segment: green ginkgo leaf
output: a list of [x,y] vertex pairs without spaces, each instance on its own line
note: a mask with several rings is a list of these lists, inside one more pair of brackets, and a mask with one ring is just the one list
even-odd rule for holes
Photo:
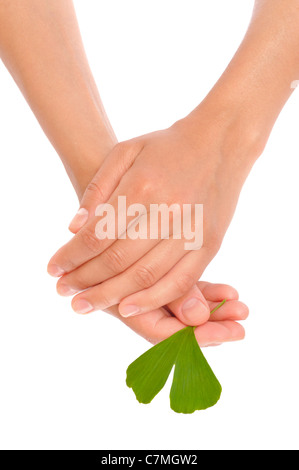
[[216,404],[220,397],[222,389],[220,384],[209,365],[197,343],[194,333],[194,329],[189,327],[186,332],[183,344],[177,356],[175,363],[175,367],[173,381],[170,394],[170,405],[173,411],[180,413],[192,413],[197,410],[203,410]]
[[[151,402],[164,386],[170,374],[173,367],[175,366],[173,381],[170,394],[170,403],[171,407],[175,412],[182,413],[192,413],[197,410],[202,410],[212,406],[219,400],[221,393],[221,386],[205,358],[197,342],[194,332],[195,327],[186,327],[150,349],[133,362],[127,369],[127,377],[126,382],[128,386],[133,389],[137,399],[140,403],[147,404]],[[210,313],[212,314],[224,304],[225,300]]]
[[158,394],[165,384],[175,363],[178,352],[181,346],[183,337],[185,333],[186,328],[181,330],[165,340],[159,343],[150,349],[133,362],[127,369],[127,377],[126,382],[128,387],[132,388],[138,401],[145,404],[150,403],[154,397]]

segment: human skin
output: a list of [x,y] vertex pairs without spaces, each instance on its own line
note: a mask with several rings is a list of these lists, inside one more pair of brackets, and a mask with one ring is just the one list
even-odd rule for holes
[[[0,52],[1,58],[10,72],[39,121],[41,126],[60,156],[80,200],[87,186],[117,142],[116,138],[105,112],[85,55],[72,3],[67,0],[23,0],[14,2],[6,1],[0,2]],[[196,328],[196,335],[200,345],[205,345],[243,339],[245,330],[236,321],[246,319],[249,310],[243,303],[239,302],[236,290],[229,286],[201,282],[193,287],[188,293],[165,308],[156,309],[141,318],[121,319],[125,324],[144,337],[154,343],[162,340],[184,327],[191,314],[193,324],[205,323]],[[219,309],[208,322],[209,312],[224,298],[228,299],[226,304]],[[182,307],[186,302],[195,299],[199,301],[184,315]],[[120,319],[117,306],[113,306],[107,310]],[[170,312],[185,321],[184,323],[175,318]]]
[[[70,228],[77,234],[51,258],[48,269],[50,274],[63,277],[58,281],[57,288],[60,295],[68,295],[80,292],[72,301],[73,309],[78,312],[84,305],[84,312],[103,309],[119,302],[119,313],[125,317],[145,313],[168,303],[189,290],[218,251],[234,213],[241,189],[253,165],[262,152],[278,115],[293,91],[291,83],[299,77],[299,0],[257,0],[248,30],[237,52],[222,76],[202,103],[189,115],[167,129],[121,143],[112,150],[83,196],[79,216],[74,218]],[[186,252],[180,240],[140,240],[133,243],[131,239],[101,240],[96,236],[96,228],[99,218],[94,216],[96,207],[101,203],[107,202],[114,206],[116,214],[118,196],[127,196],[127,205],[140,202],[149,210],[150,203],[204,204],[204,232],[202,249]]]

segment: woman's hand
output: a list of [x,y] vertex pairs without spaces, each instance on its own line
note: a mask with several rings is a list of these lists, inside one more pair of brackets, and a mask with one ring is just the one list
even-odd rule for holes
[[[195,114],[177,123],[169,129],[118,144],[105,161],[83,196],[79,213],[71,225],[71,229],[75,232],[85,223],[73,239],[56,253],[49,263],[48,272],[53,275],[62,276],[57,285],[58,292],[62,295],[71,295],[83,291],[73,299],[73,309],[78,312],[82,311],[82,304],[91,311],[104,309],[120,303],[119,312],[124,317],[145,313],[163,306],[184,295],[192,288],[218,250],[233,215],[241,188],[248,172],[248,155],[253,152],[245,138],[241,146],[237,130],[232,124],[234,116],[231,111],[217,119],[217,112],[203,106]],[[113,207],[117,220],[119,196],[126,196],[127,207],[133,204],[142,204],[146,211],[143,220],[149,222],[152,204],[165,204],[169,207],[176,203],[182,208],[184,204],[202,204],[204,217],[203,244],[200,250],[186,251],[184,233],[178,240],[170,229],[169,239],[131,239],[128,229],[126,238],[110,239],[100,239],[97,234],[98,224],[102,217],[93,216],[98,205],[106,203]],[[135,214],[126,219],[129,225]]]

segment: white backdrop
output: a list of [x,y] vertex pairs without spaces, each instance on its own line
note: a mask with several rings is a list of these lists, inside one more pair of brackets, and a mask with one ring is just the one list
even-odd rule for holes
[[[4,449],[281,449],[298,448],[299,401],[298,346],[298,250],[299,98],[297,90],[282,112],[263,155],[254,168],[243,190],[236,214],[219,254],[206,271],[204,280],[231,283],[239,290],[240,298],[249,305],[251,313],[245,324],[247,335],[245,341],[203,350],[223,387],[222,399],[214,408],[189,416],[177,415],[169,409],[169,383],[150,405],[139,405],[125,383],[126,367],[150,345],[116,320],[101,312],[82,317],[73,313],[68,299],[60,298],[55,291],[55,281],[46,274],[47,262],[56,249],[70,237],[66,227],[77,209],[76,197],[59,160],[4,66],[0,64],[0,154],[1,241],[0,380],[0,447]],[[253,1],[227,0],[150,0],[76,0],[75,4],[87,53],[108,114],[120,140],[165,127],[186,114],[199,103],[223,71],[242,38],[250,17]]]

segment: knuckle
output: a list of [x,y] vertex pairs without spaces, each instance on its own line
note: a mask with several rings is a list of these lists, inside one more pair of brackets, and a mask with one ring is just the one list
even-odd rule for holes
[[102,257],[103,257],[103,261],[106,267],[115,274],[117,274],[125,270],[126,268],[126,259],[123,252],[119,248],[115,247],[110,247],[110,248],[103,252]]
[[89,284],[87,278],[83,271],[84,270],[78,269],[73,275],[71,280],[69,281],[69,285],[71,285],[71,287],[75,287],[78,289],[84,289],[91,286],[90,282]]
[[152,195],[153,191],[155,191],[156,184],[154,180],[150,177],[148,176],[141,178],[139,189],[144,197],[147,197]]
[[103,287],[102,286],[99,288],[95,287],[95,288],[91,290],[90,295],[88,300],[90,300],[96,311],[97,310],[103,310],[108,308],[115,304],[115,303],[109,294],[105,291]]
[[111,299],[107,294],[103,292],[103,288],[100,293],[97,296],[97,302],[100,307],[98,307],[102,310],[106,308],[108,308],[115,304],[116,302]]
[[179,295],[182,295],[189,291],[194,285],[196,282],[196,280],[192,274],[186,272],[178,275],[175,281],[176,286]]
[[160,297],[160,296],[159,292],[154,290],[155,291],[151,292],[151,295],[149,300],[151,307],[153,310],[158,309],[163,306],[162,305],[163,303]]
[[132,175],[133,179],[134,177],[134,193],[138,195],[138,197],[144,199],[142,200],[149,198],[156,190],[157,192],[157,185],[154,178],[153,178],[148,174],[143,174],[139,171],[135,171],[135,175],[133,172]]
[[104,195],[103,188],[99,185],[97,181],[94,180],[90,182],[86,190],[86,196],[93,198],[91,199],[100,200],[104,200]]
[[82,266],[81,266],[74,271],[71,275],[69,283],[70,286],[79,288],[83,290],[89,288],[96,286],[98,283],[93,270],[92,272],[88,263]]
[[135,283],[138,287],[143,289],[151,287],[155,282],[156,280],[156,276],[154,270],[149,266],[138,266],[135,271],[134,274],[134,279]]
[[98,253],[100,248],[101,241],[98,237],[97,239],[96,233],[92,231],[89,229],[84,229],[80,235],[82,239],[84,246],[88,248],[87,249],[93,253]]

